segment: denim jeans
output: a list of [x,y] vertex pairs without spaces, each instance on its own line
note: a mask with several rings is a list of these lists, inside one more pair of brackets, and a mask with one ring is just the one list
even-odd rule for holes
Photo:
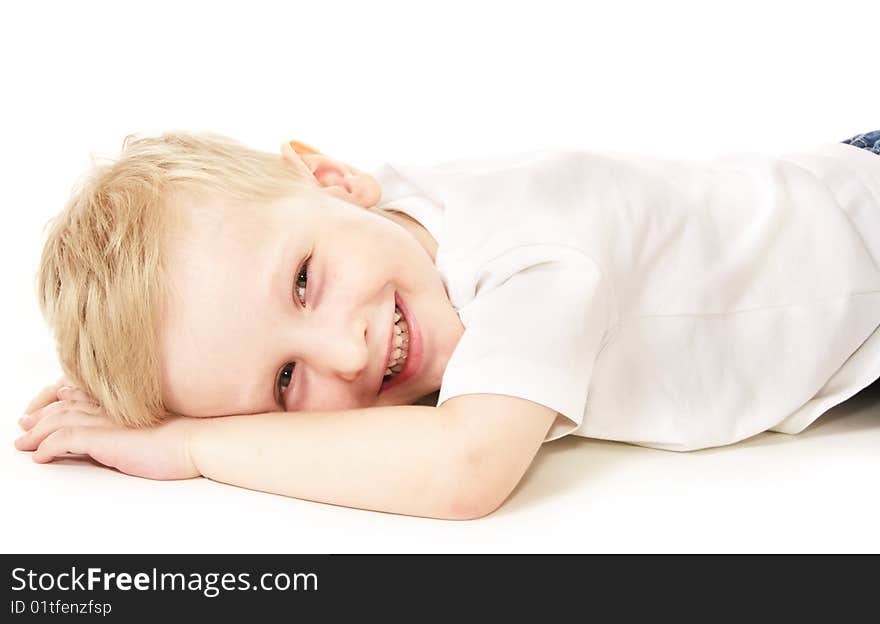
[[874,153],[880,155],[880,130],[857,135],[841,143],[853,145],[865,149]]

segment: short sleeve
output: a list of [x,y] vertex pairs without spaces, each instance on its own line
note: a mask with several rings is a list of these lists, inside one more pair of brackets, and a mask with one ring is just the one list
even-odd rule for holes
[[458,311],[465,329],[445,370],[438,399],[438,405],[455,396],[478,393],[499,394],[523,398],[557,411],[557,417],[544,440],[548,442],[570,434],[582,425],[594,363],[605,337],[608,321],[609,301],[600,268],[586,257],[582,261],[560,260],[539,263],[519,269],[496,284],[482,285],[470,302]]

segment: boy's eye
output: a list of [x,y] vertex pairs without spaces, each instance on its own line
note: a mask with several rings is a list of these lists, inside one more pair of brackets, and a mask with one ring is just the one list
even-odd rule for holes
[[295,282],[295,292],[297,297],[302,305],[305,305],[305,294],[308,277],[308,266],[309,260],[307,259],[303,264],[298,273]]
[[277,386],[279,393],[281,406],[285,404],[284,398],[285,390],[289,385],[291,381],[295,364],[291,362],[285,365],[281,371],[277,382]]
[[[307,287],[308,275],[308,265],[310,259],[306,259],[298,272],[295,280],[294,289],[295,294],[301,305],[305,306],[306,300],[305,296]],[[291,383],[293,372],[295,367],[295,363],[289,361],[282,369],[276,384],[279,394],[280,404],[284,405],[285,390]]]

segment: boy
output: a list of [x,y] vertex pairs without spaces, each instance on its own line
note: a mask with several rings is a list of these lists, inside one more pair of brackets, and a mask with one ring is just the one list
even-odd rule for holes
[[[558,150],[448,163],[430,168],[387,164],[372,176],[296,142],[285,143],[280,158],[260,154],[219,136],[175,134],[126,142],[121,160],[96,172],[71,201],[49,235],[40,273],[40,304],[57,335],[60,361],[73,388],[49,387],[33,402],[16,445],[42,463],[67,452],[83,453],[130,474],[162,479],[203,476],[240,486],[353,507],[449,519],[480,518],[499,506],[519,481],[541,444],[571,433],[681,451],[733,443],[766,430],[796,433],[880,376],[880,270],[880,158],[852,142],[779,157],[739,154],[704,164]],[[436,406],[410,404],[439,388]]]

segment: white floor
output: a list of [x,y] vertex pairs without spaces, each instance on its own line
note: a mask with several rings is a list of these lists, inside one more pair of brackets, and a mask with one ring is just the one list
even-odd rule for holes
[[519,486],[502,508],[484,519],[462,522],[433,520],[356,510],[255,492],[205,480],[158,482],[131,477],[78,458],[39,466],[11,446],[18,429],[13,418],[3,422],[0,467],[3,508],[1,552],[287,552],[310,553],[381,552],[835,552],[880,552],[880,506],[877,483],[880,472],[880,386],[879,382],[826,414],[799,436],[768,433],[731,447],[682,454],[572,437],[546,444]]

